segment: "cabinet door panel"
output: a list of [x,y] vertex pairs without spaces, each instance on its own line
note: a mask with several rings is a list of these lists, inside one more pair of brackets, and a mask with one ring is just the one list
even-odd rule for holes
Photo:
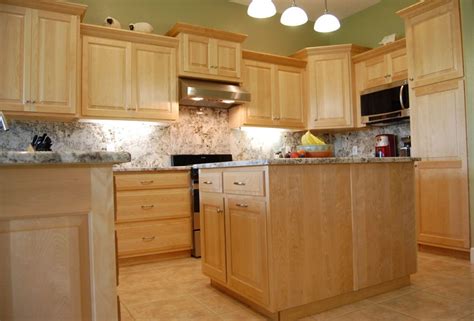
[[352,125],[351,77],[350,62],[350,58],[349,54],[333,54],[331,55],[322,55],[311,60],[309,70],[310,110],[310,121],[309,123],[311,128],[326,128],[349,127]]
[[248,60],[244,60],[243,81],[243,85],[251,94],[251,102],[245,104],[247,115],[247,122],[251,124],[260,125],[273,125],[273,108],[274,102],[273,91],[274,85],[272,81],[272,65],[270,64]]
[[465,115],[464,88],[462,80],[455,80],[442,83],[416,88],[412,91],[411,99],[412,103],[411,120],[411,124],[413,155],[417,157],[422,157],[426,159],[456,159],[466,156],[466,130]]
[[173,48],[169,48],[139,44],[133,44],[133,50],[132,79],[133,99],[136,110],[136,115],[145,118],[168,119],[176,119],[178,112],[176,74],[176,50]]
[[88,320],[92,319],[89,246],[88,215],[83,213],[82,215],[60,216],[48,218],[29,218],[9,220],[0,222],[0,252],[2,256],[0,263],[0,284],[2,285],[0,293],[0,319],[5,320]]
[[302,69],[276,65],[276,94],[275,92],[276,104],[274,114],[277,120],[277,124],[281,126],[296,127],[304,127],[304,108],[305,104],[304,99],[304,77]]
[[216,44],[216,59],[215,66],[213,66],[217,68],[217,74],[221,76],[240,78],[240,69],[241,53],[240,44],[238,43],[220,40],[215,40]]
[[0,110],[9,111],[22,111],[24,108],[24,102],[29,99],[29,69],[31,46],[31,10],[21,7],[16,7],[3,4],[0,4],[0,42],[6,50],[2,50],[0,57]]
[[418,162],[416,172],[416,193],[418,202],[417,207],[419,236],[418,241],[425,244],[436,245],[465,249],[469,249],[469,217],[468,190],[467,171],[466,164],[460,161],[434,161]]
[[390,79],[393,83],[393,81],[404,80],[408,78],[408,71],[407,61],[406,48],[398,50],[387,55],[387,61],[389,66],[390,72]]
[[410,77],[414,79],[412,83],[412,87],[416,87],[456,78],[463,76],[462,48],[461,39],[459,9],[459,1],[453,0],[413,17],[406,19],[405,23],[406,29],[407,47],[409,62]]
[[387,63],[386,58],[383,54],[382,56],[375,57],[366,61],[365,63],[366,73],[366,81],[365,79],[366,88],[376,87],[384,84],[388,81],[386,76],[390,73],[387,69]]
[[213,194],[201,193],[200,203],[201,229],[201,243],[202,269],[203,273],[211,278],[219,281],[225,283],[227,279],[226,276],[226,248],[225,229],[224,206],[224,200],[222,194]]
[[193,72],[205,74],[209,74],[211,69],[210,54],[210,39],[206,37],[184,34],[182,35],[183,57],[183,72]]
[[83,39],[83,87],[82,94],[83,114],[89,116],[104,116],[115,117],[120,116],[124,117],[128,115],[127,110],[130,106],[131,98],[131,44],[127,42],[85,36]]
[[32,100],[34,103],[30,105],[29,111],[75,114],[76,110],[77,80],[79,23],[78,17],[69,15],[51,12],[33,10],[32,62],[31,65],[32,70],[31,81]]
[[268,275],[266,225],[266,201],[240,197],[239,198],[229,197],[226,202],[227,267],[228,282],[229,286],[238,292],[254,300],[263,304],[267,304],[268,300]]

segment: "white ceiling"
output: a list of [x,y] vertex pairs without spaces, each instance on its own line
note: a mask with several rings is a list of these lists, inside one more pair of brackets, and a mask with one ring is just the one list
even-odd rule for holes
[[[380,2],[382,0],[327,0],[328,4],[328,11],[337,16],[340,20],[355,13],[363,10],[371,6]],[[324,11],[324,0],[296,0],[297,5],[305,10],[310,20],[315,21]],[[273,0],[278,12],[281,13],[292,4],[292,0]],[[247,6],[252,0],[229,0],[229,1]]]

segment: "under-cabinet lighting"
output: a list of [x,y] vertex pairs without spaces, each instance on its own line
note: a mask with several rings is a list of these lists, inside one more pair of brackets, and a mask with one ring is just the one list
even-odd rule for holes
[[201,101],[205,99],[202,97],[192,97],[191,100],[196,101]]
[[227,104],[231,104],[235,103],[235,100],[222,100],[222,102]]

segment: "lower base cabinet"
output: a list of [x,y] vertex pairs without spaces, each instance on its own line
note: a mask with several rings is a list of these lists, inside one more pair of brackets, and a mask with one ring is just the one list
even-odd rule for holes
[[168,255],[182,253],[188,256],[192,246],[191,197],[189,171],[165,171],[161,172],[115,172],[116,226],[118,250],[118,258],[120,263],[128,263],[139,262],[143,259],[153,259],[153,256]]
[[416,272],[416,243],[414,162],[399,163],[336,164],[256,166],[228,168],[200,169],[200,177],[212,177],[213,189],[209,188],[210,180],[201,180],[201,201],[202,269],[216,287],[221,288],[274,319],[279,320],[293,320],[360,299],[395,289],[409,284],[409,275]]

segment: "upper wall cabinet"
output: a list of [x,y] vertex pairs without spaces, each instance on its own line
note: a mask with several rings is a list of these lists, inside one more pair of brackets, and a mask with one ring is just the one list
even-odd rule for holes
[[370,50],[354,56],[352,58],[354,74],[353,78],[354,82],[353,88],[355,97],[354,101],[355,107],[355,122],[354,127],[364,127],[360,118],[360,95],[362,91],[387,84],[397,81],[408,79],[408,72],[406,48],[406,44],[405,39],[401,39],[390,44]]
[[[0,109],[8,112],[14,116],[37,115],[42,114],[63,117],[74,117],[76,113],[76,106],[78,102],[79,34],[80,16],[85,10],[85,6],[56,3],[47,5],[42,3],[35,4],[31,2],[32,8],[4,4],[0,4],[0,40],[3,49],[0,59]],[[49,11],[40,10],[44,5]]]
[[249,51],[243,51],[242,86],[251,93],[251,102],[240,106],[235,107],[230,110],[230,127],[235,128],[243,126],[254,126],[301,129],[305,128],[305,124],[304,73],[305,61],[292,58],[260,53]]
[[409,72],[409,77],[411,84],[411,88],[413,88],[438,82],[457,78],[463,76],[462,43],[460,29],[460,23],[459,0],[431,0],[417,3],[407,8],[397,12],[405,21],[406,36],[408,56]]
[[353,57],[353,64],[360,64],[360,68],[356,67],[355,76],[356,82],[360,83],[360,89],[364,90],[397,81],[408,79],[408,71],[405,39],[401,39],[393,43],[364,52]]
[[308,123],[308,128],[313,129],[321,129],[350,128],[354,126],[353,96],[352,83],[352,56],[368,49],[349,44],[347,45],[341,45],[318,47],[307,48],[300,51],[293,56],[299,58],[306,59],[308,63],[306,69],[306,80],[308,95],[309,106]]
[[127,119],[162,120],[174,120],[178,118],[176,66],[176,53],[179,42],[173,38],[88,25],[83,24],[81,28],[83,38],[82,115],[88,117]]
[[180,23],[178,23],[165,35],[179,38],[180,43],[179,74],[180,76],[201,78],[217,80],[223,80],[235,82],[240,82],[241,74],[241,44],[247,37],[246,35],[228,32]]

